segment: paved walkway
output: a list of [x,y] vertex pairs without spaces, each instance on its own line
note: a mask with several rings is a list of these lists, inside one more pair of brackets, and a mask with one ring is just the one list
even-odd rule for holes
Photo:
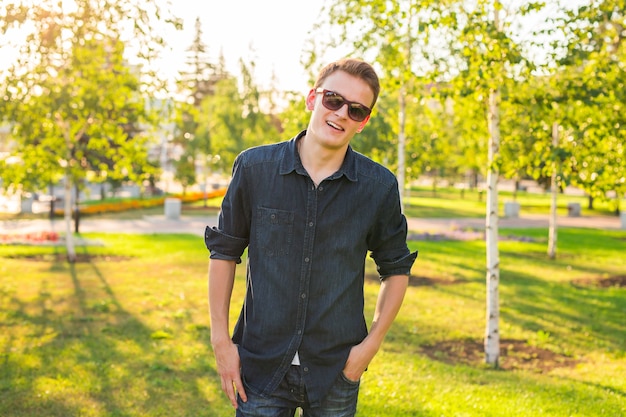
[[[207,217],[183,216],[177,220],[168,219],[163,216],[147,216],[141,219],[129,220],[118,220],[83,218],[80,223],[80,233],[97,232],[128,233],[188,233],[202,236],[206,226],[214,226],[217,222],[216,216]],[[427,219],[409,218],[408,223],[411,232],[433,232],[445,230],[464,229],[483,229],[485,225],[485,218]],[[62,233],[66,230],[63,219],[50,220],[39,219],[37,220],[14,220],[0,221],[0,234],[17,234],[52,231]],[[619,217],[607,217],[603,216],[593,217],[583,216],[579,217],[558,217],[557,222],[559,227],[578,227],[623,230]],[[499,228],[544,227],[549,227],[548,215],[527,215],[519,218],[499,218]]]

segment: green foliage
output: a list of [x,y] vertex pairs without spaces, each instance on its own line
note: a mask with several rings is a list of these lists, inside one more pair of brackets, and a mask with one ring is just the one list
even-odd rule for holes
[[[188,50],[190,71],[182,74],[181,91],[187,98],[176,103],[175,133],[173,143],[179,151],[179,157],[173,162],[176,169],[175,177],[185,188],[197,183],[197,168],[201,167],[205,178],[213,172],[228,173],[236,156],[243,150],[249,147],[281,140],[278,136],[279,125],[273,112],[271,95],[261,91],[254,81],[254,62],[248,63],[241,60],[241,81],[225,70],[223,59],[216,65],[209,62],[206,56],[206,47],[201,39],[200,21],[196,19],[196,35],[193,43]],[[266,98],[269,106],[264,108]]]
[[19,29],[25,31],[26,39],[17,62],[9,68],[6,78],[2,80],[3,118],[13,124],[14,157],[4,161],[0,167],[5,184],[18,184],[27,189],[43,187],[65,175],[66,179],[80,185],[89,174],[91,179],[131,180],[140,183],[155,173],[154,165],[147,162],[147,147],[150,137],[139,130],[139,123],[156,123],[149,111],[141,93],[156,83],[140,82],[140,74],[133,71],[124,60],[125,43],[123,39],[130,15],[134,15],[135,46],[140,47],[150,43],[150,49],[139,53],[146,62],[153,59],[163,41],[150,27],[151,22],[167,19],[155,2],[113,1],[98,2],[83,0],[76,2],[75,7],[62,9],[62,3],[17,1],[8,8],[0,30],[7,35]]
[[626,164],[624,156],[624,133],[622,127],[626,121],[623,113],[625,74],[623,68],[626,57],[623,10],[625,6],[623,1],[605,0],[590,7],[583,5],[566,10],[560,17],[554,19],[554,28],[563,35],[555,44],[551,57],[557,65],[549,65],[550,87],[546,94],[549,98],[546,108],[555,123],[561,125],[558,149],[551,152],[559,161],[564,182],[583,188],[590,196],[605,200],[611,191],[616,193],[618,201],[626,192]]
[[282,130],[286,136],[291,137],[295,136],[301,131],[307,128],[310,116],[310,112],[306,109],[305,98],[301,93],[286,93],[286,97],[287,103],[278,116],[279,117]]
[[[375,115],[380,121],[382,142],[367,139],[366,153],[400,171],[398,154],[406,151],[408,179],[426,174],[452,176],[467,172],[474,177],[487,172],[486,143],[489,135],[485,110],[490,92],[497,88],[503,93],[500,105],[500,155],[493,163],[506,178],[520,179],[528,176],[547,184],[555,162],[559,168],[558,177],[561,185],[576,185],[598,199],[606,199],[613,191],[619,198],[625,194],[626,178],[624,147],[625,57],[623,0],[605,0],[589,5],[549,4],[540,2],[504,3],[488,1],[466,2],[411,2],[370,0],[366,1],[333,1],[325,6],[327,19],[317,25],[305,61],[311,69],[328,56],[321,51],[338,50],[371,60],[380,71],[383,88],[380,108]],[[559,145],[552,146],[552,125],[559,124]],[[452,111],[444,111],[446,100],[452,100]],[[494,7],[499,9],[499,21],[494,21]],[[406,149],[402,148],[401,137],[406,133]],[[373,136],[373,123],[367,133]],[[391,145],[399,148],[390,153]]]

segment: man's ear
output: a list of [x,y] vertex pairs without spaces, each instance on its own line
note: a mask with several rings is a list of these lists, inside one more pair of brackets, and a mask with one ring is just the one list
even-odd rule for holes
[[307,110],[313,111],[315,102],[316,96],[315,89],[311,89],[308,94],[306,98],[306,106]]
[[357,133],[360,133],[362,131],[369,120],[370,119],[370,115],[368,115],[360,124],[357,130]]

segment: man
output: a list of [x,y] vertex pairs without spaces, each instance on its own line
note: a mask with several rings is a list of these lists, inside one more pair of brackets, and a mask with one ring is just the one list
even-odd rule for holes
[[[211,323],[211,340],[223,389],[241,417],[293,416],[298,407],[309,417],[353,416],[356,409],[360,378],[375,355],[400,308],[408,283],[408,275],[418,252],[411,253],[406,245],[407,223],[401,211],[397,180],[389,170],[354,151],[350,146],[351,139],[365,127],[380,90],[378,78],[371,65],[359,60],[344,59],[324,67],[306,98],[306,108],[312,112],[308,128],[289,141],[250,149],[241,153],[234,162],[232,180],[223,202],[218,227],[205,229],[205,244],[210,251],[209,296]],[[368,251],[377,265],[382,285],[369,334],[363,313],[365,261]],[[231,340],[228,317],[236,266],[248,247],[246,297]]]

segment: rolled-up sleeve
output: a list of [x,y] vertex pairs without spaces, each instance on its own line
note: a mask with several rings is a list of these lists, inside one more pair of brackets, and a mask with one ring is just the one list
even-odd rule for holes
[[379,260],[377,263],[377,269],[381,279],[382,280],[390,276],[397,275],[410,275],[411,268],[416,259],[418,255],[417,251],[413,252],[410,252],[396,260],[386,261]]
[[233,260],[237,263],[241,263],[241,257],[248,244],[248,240],[228,235],[219,230],[215,227],[209,227],[207,226],[204,233],[205,244],[210,253],[210,259]]
[[222,203],[217,227],[206,227],[204,235],[205,244],[210,253],[210,259],[233,260],[241,264],[241,257],[249,243],[250,213],[246,181],[243,166],[244,152],[238,156],[234,162],[231,181]]
[[380,211],[377,216],[378,221],[371,239],[370,244],[371,256],[374,260],[381,280],[394,275],[410,275],[411,268],[417,257],[418,251],[410,252],[406,241],[408,229],[406,218],[401,211],[397,182],[389,188],[387,197],[383,198]]

